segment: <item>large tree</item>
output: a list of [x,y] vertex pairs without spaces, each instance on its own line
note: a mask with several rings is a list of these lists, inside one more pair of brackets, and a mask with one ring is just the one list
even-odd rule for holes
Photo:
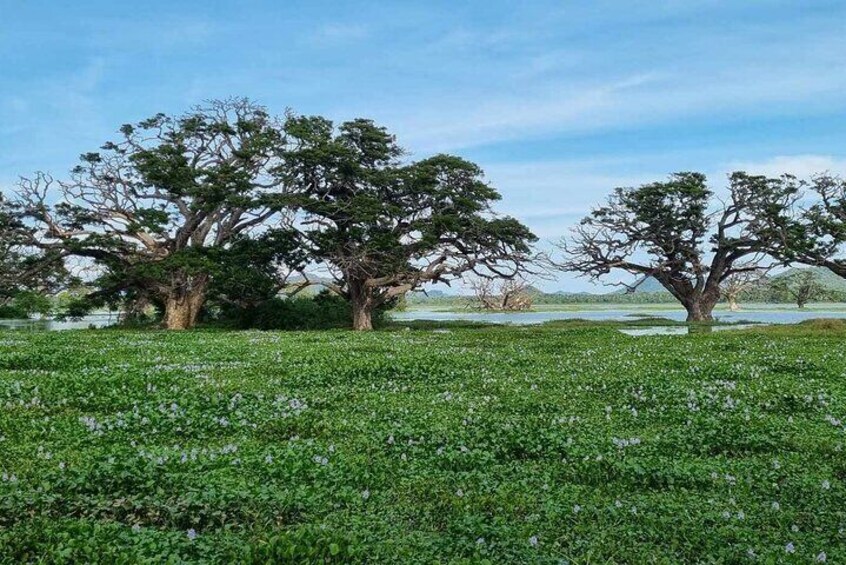
[[65,264],[65,253],[60,250],[43,250],[38,247],[35,228],[27,223],[20,207],[0,193],[0,306],[6,305],[24,293],[35,293],[41,295],[52,294],[62,289],[71,279]]
[[772,251],[785,261],[795,262],[824,267],[841,277],[846,278],[846,180],[829,174],[820,174],[802,183],[803,193],[795,198],[792,206],[785,208],[770,208],[764,216],[772,232],[777,235]]
[[[128,295],[158,304],[164,311],[164,326],[173,330],[193,327],[205,302],[215,273],[222,270],[232,243],[257,230],[280,228],[280,209],[267,207],[265,197],[279,188],[279,180],[269,172],[277,166],[282,137],[279,125],[264,109],[242,98],[213,102],[176,117],[160,114],[136,124],[120,127],[121,139],[104,144],[100,151],[83,154],[69,181],[56,183],[44,173],[22,181],[20,190],[28,203],[29,213],[43,224],[42,245],[95,260],[104,270],[99,280],[101,295]],[[58,195],[50,195],[56,187]]]
[[[759,209],[786,206],[796,195],[797,183],[792,177],[770,178],[737,172],[730,175],[727,199],[714,207],[716,200],[702,173],[682,172],[673,175],[666,181],[616,189],[608,199],[607,204],[597,208],[574,229],[572,237],[561,242],[565,258],[559,267],[597,279],[604,277],[613,271],[623,271],[639,277],[639,282],[652,276],[686,308],[688,321],[712,321],[712,312],[721,295],[721,284],[736,274],[760,268],[758,258],[767,253],[773,234],[758,217]],[[631,290],[637,285],[620,282]]]
[[401,163],[402,151],[391,134],[367,120],[348,121],[336,129],[330,121],[315,117],[290,117],[284,125],[288,146],[280,173],[293,197],[282,200],[303,212],[298,231],[311,257],[328,268],[335,282],[326,285],[352,302],[354,329],[370,330],[373,310],[426,282],[448,282],[471,270],[483,276],[513,277],[526,266],[534,236],[514,218],[494,216],[490,204],[500,198],[496,190],[483,181],[480,167],[458,157],[443,154],[412,163]]

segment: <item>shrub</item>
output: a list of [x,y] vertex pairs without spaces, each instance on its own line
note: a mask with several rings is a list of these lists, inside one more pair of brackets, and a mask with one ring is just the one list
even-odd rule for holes
[[50,314],[52,307],[50,299],[46,296],[33,292],[20,292],[14,296],[10,303],[0,306],[0,319],[28,318],[35,314],[46,315]]
[[[352,324],[352,312],[350,304],[344,299],[327,291],[324,291],[313,297],[274,298],[264,302],[255,307],[232,310],[224,310],[221,314],[220,322],[235,324],[237,327],[267,330],[308,330],[342,328],[350,328]],[[384,311],[379,311],[374,317],[374,324],[380,324],[384,318]]]
[[17,306],[13,304],[9,304],[5,305],[0,305],[0,319],[15,319],[28,318],[28,313]]

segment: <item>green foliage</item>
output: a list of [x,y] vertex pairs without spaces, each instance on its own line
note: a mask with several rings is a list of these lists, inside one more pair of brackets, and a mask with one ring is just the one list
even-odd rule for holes
[[[55,249],[42,249],[36,246],[36,230],[26,223],[24,213],[20,206],[10,201],[0,191],[0,306],[7,315],[13,312],[26,314],[45,311],[43,301],[36,304],[34,297],[56,292],[71,282],[71,278],[65,266],[63,252]],[[13,306],[9,303],[16,299],[19,303]]]
[[52,311],[53,305],[50,298],[39,293],[26,291],[15,294],[8,303],[0,306],[0,319],[19,319],[28,318],[34,315],[48,316]]
[[714,196],[701,173],[683,172],[674,174],[666,181],[616,189],[608,199],[607,204],[597,208],[574,228],[572,237],[560,244],[565,256],[560,268],[598,279],[618,270],[637,276],[640,282],[650,277],[656,280],[687,309],[689,321],[706,321],[712,318],[711,312],[720,298],[722,284],[732,276],[749,270],[748,260],[754,262],[772,251],[780,232],[762,219],[773,208],[782,210],[792,202],[799,188],[793,177],[769,178],[734,171],[729,178],[729,197],[713,212],[708,211]]
[[233,303],[245,308],[253,307],[275,296],[280,289],[282,277],[280,271],[289,271],[302,269],[307,259],[305,251],[300,245],[295,233],[290,230],[272,229],[251,237],[238,236],[226,249],[218,250],[211,265],[207,267],[212,281],[209,291],[209,296],[212,301]]
[[480,270],[492,267],[508,272],[516,267],[529,251],[529,244],[536,239],[527,228],[512,218],[493,217],[490,206],[501,195],[482,180],[482,170],[475,164],[451,155],[438,155],[408,164],[399,161],[402,151],[391,134],[370,121],[361,119],[343,123],[336,130],[330,121],[319,117],[290,117],[283,126],[289,146],[279,173],[292,193],[276,199],[279,204],[301,211],[304,220],[298,225],[303,244],[312,260],[327,264],[333,269],[339,291],[352,300],[355,309],[376,306],[426,282],[451,279],[472,268]]
[[808,193],[798,194],[790,206],[771,206],[758,212],[759,221],[779,236],[776,241],[777,245],[773,251],[786,262],[799,262],[811,265],[825,267],[842,278],[846,278],[846,260],[843,255],[844,247],[846,243],[846,180],[826,173],[814,176],[809,182],[803,182],[802,187],[810,187]]
[[52,310],[52,302],[49,297],[37,292],[27,291],[29,292],[21,292],[15,295],[12,304],[14,307],[26,313],[26,317],[37,314],[44,316],[49,315]]
[[700,247],[710,228],[707,211],[712,192],[707,186],[705,174],[691,172],[683,172],[672,175],[668,181],[646,184],[636,188],[617,188],[608,206],[598,208],[594,213],[594,217],[601,222],[606,220],[617,221],[621,210],[625,210],[629,220],[638,231],[636,244],[643,247],[646,251],[679,265],[681,269],[689,268],[687,262],[701,253]]
[[28,313],[24,310],[17,307],[13,304],[7,304],[5,305],[0,305],[0,319],[23,319],[28,317]]
[[843,459],[846,351],[841,323],[763,330],[633,338],[608,329],[587,326],[471,329],[454,325],[447,331],[335,332],[220,332],[80,331],[49,333],[7,332],[0,334],[0,562],[215,562],[562,563],[744,563],[750,550],[764,563],[810,562],[824,551],[829,563],[846,563],[846,464]]
[[[174,323],[193,325],[209,292],[217,296],[233,293],[251,300],[254,294],[272,295],[269,279],[274,268],[296,250],[292,239],[283,234],[278,214],[266,207],[265,197],[279,188],[271,173],[283,144],[278,123],[262,108],[242,98],[211,102],[180,116],[159,115],[121,128],[122,138],[105,143],[99,152],[83,154],[61,199],[51,210],[44,201],[52,180],[44,174],[23,182],[31,216],[44,224],[51,239],[67,253],[95,260],[103,270],[96,282],[91,304],[153,303],[187,313],[187,319],[175,316]],[[262,234],[252,241],[248,235],[257,229]]]
[[[241,328],[250,328],[264,330],[312,330],[342,328],[350,328],[352,324],[352,311],[349,302],[341,297],[323,290],[322,292],[312,297],[274,298],[255,305],[242,308],[223,308],[218,321],[224,324],[232,323]],[[378,308],[374,317],[374,324],[379,325],[384,321],[384,308]]]
[[789,295],[797,304],[800,309],[808,302],[819,299],[824,294],[825,289],[817,279],[814,272],[808,269],[794,269],[793,271],[782,276],[772,281],[770,285],[774,291]]

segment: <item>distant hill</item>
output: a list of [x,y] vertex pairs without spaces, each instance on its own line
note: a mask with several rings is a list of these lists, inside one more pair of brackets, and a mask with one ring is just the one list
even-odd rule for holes
[[846,279],[842,278],[823,267],[793,267],[770,278],[771,281],[775,281],[781,278],[795,274],[795,273],[809,270],[814,273],[814,277],[819,284],[826,290],[835,292],[846,293]]
[[640,283],[635,291],[637,293],[645,293],[668,292],[655,278],[650,276],[645,279],[642,283]]
[[[818,283],[827,291],[846,292],[846,279],[842,278],[823,267],[792,267],[769,278],[770,281],[774,281],[801,271],[810,270],[813,272]],[[647,277],[636,289],[635,293],[646,293],[667,292],[661,284],[653,277]]]

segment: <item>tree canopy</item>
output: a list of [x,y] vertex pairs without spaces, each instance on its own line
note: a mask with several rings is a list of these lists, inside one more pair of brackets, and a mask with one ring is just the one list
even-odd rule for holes
[[96,260],[104,270],[98,281],[99,298],[150,300],[164,309],[164,321],[167,328],[179,329],[194,326],[215,277],[227,272],[227,259],[237,256],[227,250],[234,241],[243,241],[252,231],[283,229],[285,218],[279,209],[267,207],[266,196],[279,188],[277,178],[269,173],[277,164],[282,136],[277,122],[261,107],[243,99],[212,102],[180,116],[157,115],[136,124],[120,127],[121,139],[104,144],[99,152],[84,153],[69,182],[59,182],[60,201],[52,206],[47,197],[55,183],[49,175],[39,174],[20,185],[31,215],[44,225],[45,246]]
[[770,230],[777,236],[774,241],[773,252],[779,256],[786,262],[795,262],[824,267],[841,277],[846,278],[846,208],[846,180],[829,174],[819,174],[801,183],[802,193],[798,194],[788,206],[772,206],[761,214],[761,220],[767,222]]
[[27,223],[21,207],[0,193],[0,306],[5,306],[25,293],[31,293],[43,295],[57,292],[70,282],[72,278],[64,263],[65,252],[60,249],[42,250],[38,246],[36,229]]
[[[598,207],[575,228],[571,238],[560,243],[565,257],[559,267],[599,280],[617,269],[638,276],[640,281],[652,276],[687,309],[689,322],[712,320],[712,310],[720,298],[722,282],[734,275],[759,268],[758,263],[769,251],[774,236],[767,224],[758,218],[762,208],[785,205],[793,199],[798,189],[797,182],[792,177],[770,178],[735,171],[729,177],[728,198],[712,209],[716,199],[703,174],[694,172],[675,173],[666,181],[615,189],[605,205]],[[620,283],[633,288],[636,284]]]
[[289,193],[279,201],[303,214],[297,225],[304,246],[312,259],[327,266],[334,280],[330,287],[352,302],[355,329],[370,329],[372,310],[427,282],[448,282],[471,270],[484,276],[513,277],[527,265],[534,235],[514,218],[494,216],[490,205],[501,196],[483,180],[480,167],[454,155],[438,155],[408,164],[399,161],[403,153],[392,134],[368,120],[361,119],[343,123],[336,129],[330,121],[317,117],[291,117],[285,122],[286,148],[280,174]]

